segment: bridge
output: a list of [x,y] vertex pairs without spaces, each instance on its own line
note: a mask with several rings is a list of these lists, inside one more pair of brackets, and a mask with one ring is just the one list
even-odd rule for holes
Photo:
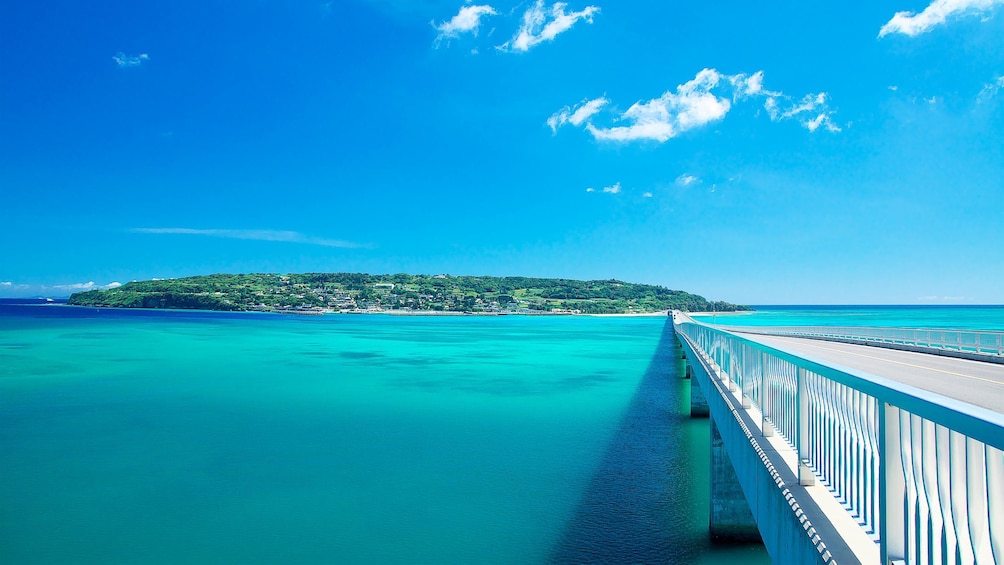
[[691,415],[710,416],[712,453],[710,530],[714,537],[738,539],[761,538],[775,563],[840,563],[922,564],[1004,563],[1004,335],[992,332],[956,332],[952,335],[914,334],[887,335],[862,329],[726,328],[699,323],[682,313],[673,312],[674,327],[684,350],[692,388]]

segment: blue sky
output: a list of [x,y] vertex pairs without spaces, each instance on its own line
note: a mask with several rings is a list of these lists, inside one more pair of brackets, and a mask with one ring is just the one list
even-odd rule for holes
[[363,271],[608,278],[659,284],[741,303],[1004,303],[1004,1],[993,0],[886,0],[866,2],[582,2],[386,0],[123,3],[56,2],[4,3],[0,13],[0,187],[0,296],[57,295],[129,280],[221,272]]

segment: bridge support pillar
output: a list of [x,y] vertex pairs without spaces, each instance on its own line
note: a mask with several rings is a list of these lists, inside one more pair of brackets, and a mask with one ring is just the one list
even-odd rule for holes
[[[690,378],[690,389],[691,407],[690,412],[692,417],[709,417],[710,410],[707,399],[700,387],[697,379]],[[692,368],[688,362],[687,367],[688,374],[692,372]]]
[[715,420],[712,418],[710,423],[711,433],[711,487],[710,532],[713,539],[725,541],[761,541],[761,536],[736,474],[733,464],[727,453]]

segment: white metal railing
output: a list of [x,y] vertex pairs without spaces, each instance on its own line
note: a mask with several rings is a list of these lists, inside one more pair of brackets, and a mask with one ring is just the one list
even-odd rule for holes
[[1004,415],[861,372],[835,369],[819,362],[790,354],[674,313],[675,329],[709,357],[731,389],[742,394],[744,404],[756,408],[763,416],[761,432],[779,434],[799,456],[799,475],[812,471],[868,534],[879,543],[883,564],[896,563],[1004,563]]
[[945,329],[841,326],[717,326],[731,331],[756,334],[840,339],[844,339],[885,344],[902,345],[915,347],[973,354],[1004,357],[1004,331],[981,331]]

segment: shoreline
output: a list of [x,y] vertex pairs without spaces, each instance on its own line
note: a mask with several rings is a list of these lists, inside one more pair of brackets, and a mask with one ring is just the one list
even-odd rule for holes
[[661,311],[645,313],[623,313],[601,314],[575,314],[578,316],[603,317],[668,317],[670,311]]
[[[617,313],[597,314],[562,312],[503,313],[497,312],[468,312],[423,310],[417,311],[389,310],[381,311],[347,311],[343,312],[285,311],[258,312],[268,314],[284,314],[305,316],[334,315],[381,315],[411,317],[456,317],[460,316],[477,317],[539,317],[543,316],[552,317],[663,317],[669,316],[669,311],[665,311],[638,313]],[[181,310],[179,309],[154,308],[145,310]]]
[[637,313],[588,314],[565,312],[503,313],[495,312],[467,312],[424,310],[338,311],[325,311],[305,310],[301,311],[285,310],[266,311],[260,310],[216,310],[173,308],[137,308],[106,306],[83,305],[59,303],[28,304],[28,306],[51,306],[103,310],[147,312],[151,311],[235,314],[259,314],[288,315],[306,317],[316,317],[346,315],[377,315],[411,317],[464,317],[506,317],[510,316],[521,317],[607,317],[611,318],[626,317],[667,317],[669,311],[664,311]]

